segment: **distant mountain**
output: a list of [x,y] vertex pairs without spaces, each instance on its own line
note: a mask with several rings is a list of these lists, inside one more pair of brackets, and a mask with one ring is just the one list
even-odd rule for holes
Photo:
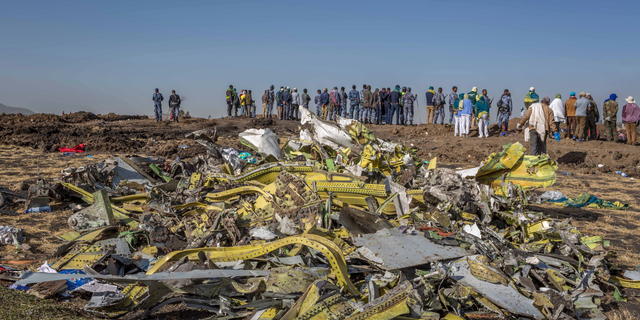
[[29,115],[34,114],[34,112],[30,110],[25,108],[11,107],[0,103],[0,115],[1,113],[12,114],[16,114],[21,113],[24,115]]

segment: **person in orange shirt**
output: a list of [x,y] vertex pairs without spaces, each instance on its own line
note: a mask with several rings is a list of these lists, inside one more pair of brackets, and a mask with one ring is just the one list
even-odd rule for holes
[[576,123],[576,109],[575,105],[577,100],[575,92],[571,92],[570,97],[565,103],[565,112],[567,127],[567,133],[566,138],[575,138],[577,121]]

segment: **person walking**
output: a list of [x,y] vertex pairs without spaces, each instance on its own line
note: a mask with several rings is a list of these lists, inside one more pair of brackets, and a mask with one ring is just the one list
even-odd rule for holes
[[567,138],[571,138],[576,139],[576,109],[575,105],[577,100],[575,92],[571,92],[570,97],[565,103],[565,112],[567,123]]
[[301,101],[304,108],[308,110],[309,108],[309,104],[311,99],[307,92],[307,88],[303,89],[303,93],[301,97]]
[[436,124],[438,123],[438,119],[440,119],[440,124],[442,125],[444,124],[445,112],[444,106],[446,103],[446,97],[443,93],[443,91],[442,87],[439,87],[437,92],[434,97],[434,109],[435,107],[434,116],[434,123]]
[[416,99],[416,97],[411,93],[411,89],[412,88],[408,87],[406,92],[402,97],[404,112],[405,126],[409,125],[413,126],[413,113],[414,111],[413,104]]
[[453,123],[454,115],[457,114],[457,109],[458,107],[456,103],[459,97],[457,93],[458,88],[456,87],[458,86],[452,86],[452,91],[449,95],[449,109],[450,113],[449,124],[450,125]]
[[233,106],[234,96],[233,85],[229,85],[229,87],[226,91],[226,96],[227,110],[227,114],[230,118],[232,116],[232,112]]
[[298,116],[300,101],[300,96],[297,91],[297,88],[295,88],[294,87],[292,95],[291,93],[292,99],[292,104],[290,112],[290,117],[288,117],[292,120],[298,120]]
[[546,143],[547,136],[555,131],[554,135],[555,141],[561,141],[557,128],[552,129],[551,124],[555,124],[553,111],[549,108],[550,100],[548,97],[544,97],[540,103],[533,103],[527,107],[527,111],[519,123],[522,128],[528,121],[529,125],[529,131],[530,151],[531,155],[536,156],[547,153]]
[[599,120],[599,112],[598,107],[592,97],[590,93],[586,93],[586,97],[590,102],[587,112],[586,135],[589,140],[599,140],[599,134],[597,130],[597,126],[596,124]]
[[348,97],[350,101],[350,107],[349,118],[352,119],[358,120],[360,114],[359,110],[360,98],[360,93],[356,90],[356,86],[352,84],[352,89],[349,93]]
[[427,116],[426,123],[429,124],[435,123],[435,105],[434,98],[436,94],[434,90],[433,86],[430,86],[428,90],[425,95],[426,95],[426,106]]
[[160,92],[159,94],[159,89],[157,88],[156,87],[155,92],[152,96],[152,100],[154,101],[154,110],[156,121],[158,122],[162,121],[162,102],[164,98]]
[[554,115],[554,119],[553,120],[555,124],[558,133],[559,133],[560,127],[560,123],[564,123],[566,121],[565,114],[565,105],[563,101],[562,102],[562,98],[561,94],[556,94],[555,98],[551,103],[549,107],[553,111]]
[[587,112],[590,105],[590,101],[586,97],[586,93],[581,92],[579,96],[580,98],[576,101],[575,105],[576,109],[575,116],[576,114],[576,127],[577,125],[576,134],[576,141],[583,142],[585,138],[586,134],[585,132],[587,127]]
[[470,98],[469,94],[465,94],[463,101],[462,110],[460,111],[461,115],[461,131],[463,137],[468,137],[469,135],[470,126],[471,118],[473,114],[473,104]]
[[505,89],[503,94],[497,104],[498,108],[498,113],[497,115],[498,123],[501,127],[501,132],[505,132],[508,131],[509,123],[510,116],[512,115],[512,99],[509,90]]
[[627,138],[627,144],[632,146],[636,144],[637,129],[637,125],[640,120],[640,109],[631,95],[626,100],[627,104],[623,107],[622,114],[622,121],[625,125]]
[[169,104],[173,121],[178,123],[179,110],[181,102],[181,100],[180,96],[176,94],[175,90],[172,90],[172,94],[170,97]]
[[608,142],[616,142],[617,138],[617,127],[616,129],[617,121],[617,115],[619,107],[618,103],[616,102],[617,96],[616,94],[611,94],[609,99],[605,100],[603,106],[603,117],[605,129],[605,134]]
[[478,96],[479,100],[474,104],[473,108],[475,117],[478,119],[478,126],[479,138],[488,138],[489,136],[488,126],[489,116],[489,109],[488,105],[485,101],[483,96]]

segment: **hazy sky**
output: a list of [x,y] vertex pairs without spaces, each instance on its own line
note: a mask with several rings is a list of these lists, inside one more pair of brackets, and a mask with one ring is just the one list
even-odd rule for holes
[[535,86],[541,98],[561,93],[566,99],[570,91],[591,92],[599,106],[610,93],[618,93],[620,103],[628,95],[639,96],[640,1],[364,1],[195,1],[157,1],[5,1],[0,16],[0,103],[47,113],[84,110],[96,113],[153,114],[151,95],[157,86],[167,99],[172,88],[187,98],[182,107],[193,115],[219,117],[225,113],[224,92],[229,84],[252,90],[257,101],[269,85],[308,88],[310,92],[326,87],[369,84],[373,87],[409,86],[419,95],[420,105],[424,110],[424,94],[429,86],[443,87],[448,94],[454,84],[467,93],[473,85],[486,90],[497,99],[505,87],[511,90],[518,112],[529,86]]

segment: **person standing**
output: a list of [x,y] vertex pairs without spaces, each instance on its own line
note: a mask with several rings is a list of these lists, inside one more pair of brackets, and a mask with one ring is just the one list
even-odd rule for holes
[[280,120],[284,120],[284,105],[282,100],[282,96],[284,92],[284,87],[282,86],[281,85],[280,90],[276,95],[276,99],[278,112],[278,119]]
[[252,97],[252,92],[251,90],[247,90],[245,94],[246,108],[246,113],[245,115],[249,117],[254,117],[255,115],[255,111],[252,109],[254,101]]
[[470,98],[469,94],[465,94],[464,96],[462,108],[461,112],[461,129],[463,137],[468,137],[469,135],[470,126],[471,118],[473,114],[473,103]]
[[372,115],[370,120],[372,124],[376,124],[377,125],[382,124],[379,122],[379,118],[381,109],[380,95],[380,91],[377,87],[373,93],[372,91]]
[[458,136],[462,137],[463,133],[461,112],[463,108],[463,104],[464,96],[463,94],[459,94],[454,102],[453,112],[455,121],[454,134],[454,136]]
[[567,138],[571,138],[576,139],[576,109],[575,105],[577,100],[575,92],[571,92],[570,97],[565,103],[565,113],[567,120]]
[[[383,125],[386,119],[386,115],[388,111],[387,109],[386,111],[386,103],[388,94],[385,88],[382,88],[378,94],[379,98],[379,106],[380,106],[379,110],[377,114],[378,118],[378,123],[379,125]],[[383,115],[385,116],[383,119]]]
[[303,89],[303,93],[301,97],[302,104],[304,108],[308,110],[309,108],[309,104],[311,99],[307,92],[307,88]]
[[316,114],[319,118],[321,115],[321,92],[323,92],[319,89],[317,90],[317,94],[314,99],[314,100],[316,107]]
[[241,108],[239,96],[236,89],[234,87],[233,92],[233,100],[234,112],[236,118],[238,115],[238,110]]
[[611,94],[609,99],[605,100],[603,106],[603,117],[605,129],[605,134],[608,142],[616,142],[617,138],[617,130],[616,126],[617,122],[617,115],[619,107],[618,103],[616,102],[617,96],[616,94]]
[[390,93],[389,97],[391,106],[391,111],[389,114],[389,124],[392,124],[393,120],[393,115],[396,114],[396,123],[397,125],[401,124],[400,119],[400,114],[401,110],[399,108],[399,104],[401,96],[402,96],[399,85],[397,85],[394,90]]
[[274,87],[275,86],[271,85],[268,93],[267,106],[267,115],[270,119],[272,116],[272,112],[273,106],[275,99]]
[[436,95],[433,85],[432,87],[431,85],[426,93],[426,106],[427,116],[426,123],[429,124],[435,123],[435,104],[434,99]]
[[484,137],[488,138],[489,136],[488,128],[489,114],[489,109],[488,105],[484,100],[484,95],[478,97],[478,101],[474,104],[473,108],[475,117],[477,117],[478,125],[479,139]]
[[560,127],[560,123],[564,123],[565,121],[565,108],[563,100],[562,102],[562,98],[561,94],[556,94],[555,99],[551,102],[550,107],[554,114],[554,118],[553,120],[555,124],[558,133],[559,133]]
[[329,109],[329,117],[328,115],[329,120],[332,120],[336,122],[339,109],[340,101],[340,94],[337,87],[333,87],[331,94],[330,92]]
[[498,123],[501,127],[501,132],[505,132],[508,131],[509,121],[510,117],[512,114],[512,101],[510,93],[508,89],[505,89],[503,94],[497,104],[498,108],[498,113],[497,115]]
[[180,96],[176,94],[175,90],[172,90],[172,94],[170,97],[169,104],[171,112],[172,117],[174,122],[178,122],[179,110],[181,102],[181,100]]
[[246,116],[247,112],[246,103],[246,96],[244,88],[243,90],[242,88],[240,96],[241,114],[242,116]]
[[[475,105],[478,99],[478,91],[477,87],[473,87],[471,91],[468,93],[470,102]],[[476,117],[472,115],[471,119],[470,120],[470,127],[474,127],[476,124]]]
[[593,99],[590,93],[586,93],[586,97],[590,102],[587,112],[587,122],[586,126],[587,130],[586,135],[589,140],[599,140],[599,135],[596,124],[599,120],[599,111],[597,105]]
[[300,96],[297,91],[297,87],[293,89],[292,98],[292,105],[291,107],[289,119],[294,120],[298,120],[298,116],[300,101]]
[[436,124],[438,123],[438,119],[440,119],[440,124],[443,125],[444,123],[445,111],[444,106],[446,103],[446,96],[442,93],[443,89],[439,87],[437,92],[434,97],[434,105],[435,109],[434,114],[434,123]]
[[[528,121],[529,125],[529,129],[530,151],[531,155],[536,156],[547,153],[546,142],[547,136],[553,132],[551,125],[553,122],[554,113],[549,107],[550,100],[548,97],[544,97],[540,103],[533,103],[527,107],[527,111],[519,123],[522,128]],[[555,132],[554,137],[556,141],[560,141],[560,136],[558,132],[558,128],[555,128]]]
[[452,93],[449,94],[449,108],[450,112],[449,125],[453,124],[454,115],[457,114],[457,110],[458,106],[457,106],[456,102],[459,98],[457,92],[457,86],[453,86],[452,89]]
[[283,105],[283,114],[284,120],[291,120],[291,111],[292,95],[290,91],[290,89],[286,88],[281,95],[281,97]]
[[350,100],[350,109],[349,116],[350,114],[350,119],[353,119],[358,120],[359,118],[360,113],[359,112],[360,96],[359,92],[356,90],[356,86],[352,85],[352,89],[349,93],[348,97]]
[[482,94],[484,98],[485,103],[487,103],[489,110],[491,109],[493,100],[488,97],[487,89],[483,89],[482,92]]
[[585,132],[587,127],[587,112],[590,105],[590,101],[586,97],[586,93],[581,92],[578,99],[575,104],[576,110],[575,112],[577,125],[576,136],[577,137],[576,141],[583,142],[585,138],[586,134]]
[[263,95],[262,98],[263,114],[263,118],[267,118],[267,106],[269,94],[269,90],[265,90]]
[[229,85],[229,87],[226,91],[226,95],[227,111],[228,116],[230,117],[232,116],[232,112],[233,106],[234,96],[233,85]]
[[392,91],[391,92],[391,88],[387,87],[389,88],[386,88],[386,95],[383,102],[385,107],[385,124],[391,124],[391,122],[387,122],[387,115],[392,112],[391,111],[392,107],[391,106],[391,100],[390,95]]
[[345,87],[341,87],[340,94],[340,109],[338,114],[342,117],[346,118],[347,116],[347,111],[348,113],[347,107],[348,95],[345,91]]
[[413,104],[416,98],[411,92],[411,88],[409,86],[406,93],[402,96],[402,98],[405,117],[404,115],[405,122],[404,124],[405,126],[409,125],[413,126],[413,113],[414,111]]
[[370,107],[371,93],[368,89],[368,86],[365,84],[360,92],[360,96],[361,116],[359,120],[363,123],[366,124],[368,120],[368,118],[370,114]]
[[640,109],[636,103],[635,104],[635,99],[630,95],[626,100],[627,104],[623,107],[622,114],[622,121],[625,125],[627,137],[627,144],[632,146],[636,144],[637,128],[637,124],[640,119]]
[[320,99],[321,105],[321,119],[323,120],[327,120],[328,112],[328,107],[330,98],[327,87],[326,89],[325,87],[324,90],[321,95]]
[[152,97],[152,99],[154,102],[154,110],[156,121],[158,122],[162,121],[162,106],[161,104],[164,99],[158,88],[156,88],[154,93]]
[[525,107],[521,109],[521,114],[524,115],[524,114],[533,103],[538,103],[539,101],[539,97],[535,91],[535,87],[530,87],[529,91],[525,97],[524,99],[524,103]]

